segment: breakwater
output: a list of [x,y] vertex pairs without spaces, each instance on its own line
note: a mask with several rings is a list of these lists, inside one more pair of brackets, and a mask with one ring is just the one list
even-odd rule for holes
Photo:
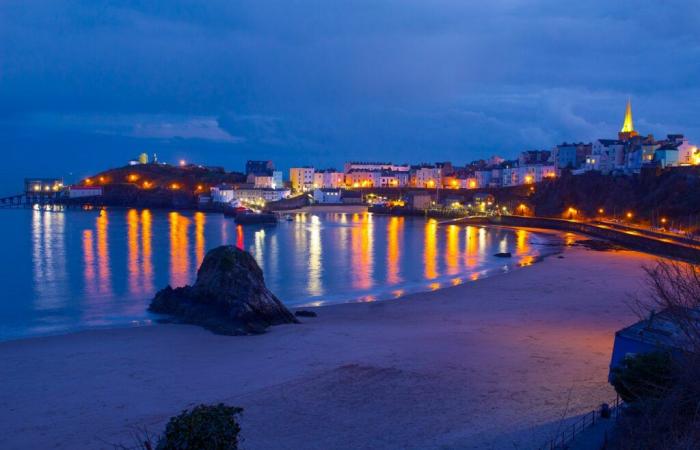
[[561,219],[503,215],[505,216],[469,217],[456,220],[454,223],[462,223],[486,225],[497,225],[515,227],[541,228],[580,233],[598,238],[605,239],[627,248],[661,256],[686,260],[692,262],[700,262],[700,247],[693,246],[645,235],[584,222],[572,221]]

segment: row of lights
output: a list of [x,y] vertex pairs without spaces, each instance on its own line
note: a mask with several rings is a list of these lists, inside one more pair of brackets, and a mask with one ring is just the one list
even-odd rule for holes
[[[356,181],[351,184],[347,184],[348,187],[358,188],[359,187],[373,187],[373,183],[370,181],[364,180],[360,182]],[[476,189],[476,180],[468,180],[468,189]],[[427,188],[434,188],[436,185],[434,180],[428,180],[425,184]],[[459,189],[459,183],[456,179],[451,182],[451,187],[454,189]],[[398,181],[392,179],[389,184],[390,187],[394,187],[398,186]],[[318,185],[314,183],[314,187],[318,187]]]
[[[370,181],[364,180],[360,182],[353,182],[351,187],[364,187],[371,186],[374,184]],[[473,189],[477,188],[477,182],[473,179],[469,179],[467,183],[468,189]],[[524,184],[533,184],[535,178],[531,175],[526,175],[524,178]],[[425,182],[426,188],[432,188],[436,187],[436,182],[432,179]],[[459,189],[459,184],[460,184],[458,180],[451,180],[450,186],[454,189]],[[553,178],[557,175],[551,174],[547,174],[543,176],[546,178]],[[389,184],[391,186],[395,186],[399,183],[395,180],[393,180]],[[534,190],[534,186],[529,189]]]
[[[45,191],[56,191],[60,190],[63,186],[63,184],[61,183],[57,183],[52,186],[46,185],[43,189]],[[37,192],[42,190],[42,187],[42,186],[37,184],[33,186],[33,190]]]
[[[155,184],[151,181],[144,180],[140,185],[143,189],[151,189]],[[183,187],[179,183],[173,182],[168,187],[169,189],[174,190],[179,190]],[[135,182],[139,180],[139,176],[136,174],[131,174],[127,176],[127,180],[131,182]],[[200,192],[204,190],[204,186],[200,184],[195,187],[195,192]],[[85,185],[93,185],[93,180],[89,178],[85,179]],[[98,179],[100,183],[104,183],[108,180],[101,175]]]

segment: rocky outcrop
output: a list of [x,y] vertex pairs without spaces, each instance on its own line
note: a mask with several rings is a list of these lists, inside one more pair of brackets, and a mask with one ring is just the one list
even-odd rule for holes
[[157,293],[149,308],[152,312],[171,315],[176,321],[202,326],[218,334],[234,335],[263,333],[268,326],[289,323],[298,323],[297,319],[265,285],[262,271],[253,257],[248,253],[233,246],[220,246],[207,253],[198,271],[195,284],[173,289],[169,286]]

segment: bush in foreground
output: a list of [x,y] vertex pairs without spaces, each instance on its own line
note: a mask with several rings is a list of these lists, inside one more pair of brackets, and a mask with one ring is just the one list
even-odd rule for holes
[[170,419],[162,436],[158,441],[157,450],[234,450],[238,450],[240,427],[236,418],[244,409],[221,404],[216,405],[200,405],[190,410],[184,410],[181,414]]
[[661,311],[671,316],[677,328],[678,344],[672,355],[668,353],[655,353],[636,356],[627,361],[614,375],[615,389],[628,404],[619,420],[609,448],[620,450],[660,449],[665,450],[688,450],[700,448],[700,355],[700,321],[698,314],[700,307],[700,265],[668,260],[659,260],[655,267],[646,268],[649,294],[647,298],[638,302],[640,313],[647,317],[652,311]]
[[613,386],[622,400],[627,403],[631,403],[642,400],[652,400],[662,398],[671,387],[674,381],[673,361],[670,354],[665,352],[655,352],[653,353],[641,354],[625,359],[621,366],[613,369]]

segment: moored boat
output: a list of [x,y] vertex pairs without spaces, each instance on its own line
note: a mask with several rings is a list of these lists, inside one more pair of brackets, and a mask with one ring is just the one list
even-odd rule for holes
[[235,218],[235,222],[238,224],[277,224],[277,216],[272,213],[262,213],[244,212],[236,215]]

